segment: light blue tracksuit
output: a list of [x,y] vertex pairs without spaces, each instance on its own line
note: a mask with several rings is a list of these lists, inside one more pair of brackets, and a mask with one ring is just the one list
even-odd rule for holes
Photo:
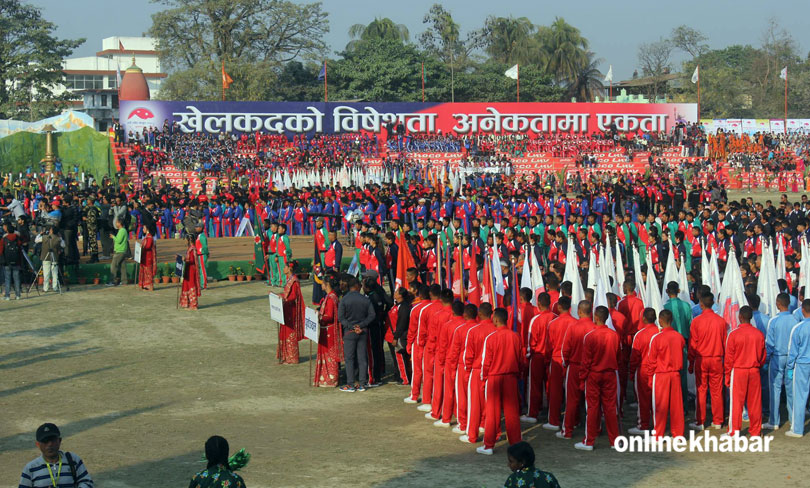
[[780,426],[780,400],[783,383],[787,399],[788,418],[792,418],[793,400],[793,391],[792,382],[786,380],[785,376],[788,350],[791,331],[798,322],[790,312],[786,311],[779,313],[768,322],[766,337],[766,349],[769,367],[770,399],[770,407],[769,424]]
[[804,320],[803,312],[801,307],[798,307],[797,309],[792,312],[792,315],[800,322]]
[[[763,415],[767,415],[770,410],[770,405],[768,367],[768,363],[766,362],[764,367],[760,369],[762,408]],[[767,334],[767,326],[770,319],[768,315],[763,313],[758,310],[754,310],[752,323],[765,337]]]
[[791,418],[791,427],[794,433],[804,435],[805,410],[810,390],[810,317],[793,327],[789,341],[789,349],[787,361],[787,370],[792,372],[793,404]]

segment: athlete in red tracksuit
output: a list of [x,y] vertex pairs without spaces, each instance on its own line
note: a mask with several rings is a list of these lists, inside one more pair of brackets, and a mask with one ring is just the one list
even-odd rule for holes
[[480,376],[482,383],[485,384],[486,398],[485,432],[483,450],[479,448],[479,453],[490,454],[499,435],[502,412],[504,417],[508,442],[512,445],[522,440],[520,422],[520,401],[518,393],[518,379],[527,366],[519,335],[506,327],[508,312],[501,308],[494,311],[493,323],[496,330],[485,338],[482,349],[482,360]]
[[538,296],[538,304],[539,314],[534,316],[530,321],[527,329],[526,354],[528,360],[527,395],[527,416],[520,419],[535,424],[543,403],[543,393],[546,381],[546,374],[549,359],[546,355],[548,346],[548,335],[549,323],[556,317],[550,310],[550,296],[544,292]]
[[467,426],[466,434],[461,436],[460,440],[475,444],[478,440],[478,432],[482,419],[484,403],[484,390],[480,375],[481,369],[483,344],[486,337],[496,329],[491,319],[493,309],[491,304],[483,303],[479,308],[479,324],[470,328],[468,333],[464,359],[465,370],[469,376],[467,399],[468,403]]
[[563,430],[557,433],[557,437],[564,438],[572,438],[573,430],[579,419],[579,405],[583,398],[583,386],[581,382],[580,370],[581,366],[584,336],[594,328],[594,324],[592,320],[592,302],[582,300],[578,307],[579,320],[570,326],[563,341],[562,352],[563,365],[566,369],[565,387],[566,397],[566,406]]
[[422,396],[422,404],[419,408],[420,411],[431,411],[433,388],[434,366],[434,360],[438,327],[436,319],[437,315],[450,316],[452,312],[449,308],[449,305],[445,306],[440,299],[442,291],[440,285],[431,285],[430,290],[430,295],[431,301],[434,305],[430,308],[426,308],[423,314],[424,322],[424,326],[420,330],[419,342],[424,348],[422,366],[423,381]]
[[620,405],[623,405],[626,397],[626,393],[630,355],[632,348],[632,341],[635,334],[641,326],[641,321],[644,308],[643,302],[639,299],[634,291],[636,285],[631,281],[625,281],[623,286],[625,297],[617,304],[617,310],[626,318],[623,334],[625,339],[622,345],[619,367],[621,394],[620,392]]
[[693,319],[690,329],[690,337],[688,349],[689,372],[695,374],[696,387],[697,391],[695,428],[702,429],[706,420],[706,398],[708,390],[711,395],[712,415],[712,428],[721,428],[724,419],[723,400],[723,368],[724,340],[726,335],[727,325],[723,318],[716,314],[711,308],[714,302],[713,295],[709,293],[700,298],[702,313]]
[[[581,357],[582,361],[579,370],[579,383],[584,386],[586,402],[586,434],[584,440],[574,447],[584,450],[592,450],[596,438],[599,434],[602,416],[603,414],[610,444],[613,445],[619,433],[618,414],[618,372],[619,334],[605,325],[609,315],[608,307],[598,306],[594,312],[595,325],[583,338]],[[566,413],[566,431],[568,422]]]
[[445,386],[449,379],[453,382],[450,387],[454,389],[453,397],[445,395],[443,402],[442,421],[449,423],[455,414],[458,423],[454,431],[459,434],[466,432],[467,418],[467,388],[469,377],[464,368],[464,356],[468,333],[471,328],[479,323],[477,319],[478,311],[476,305],[466,304],[464,310],[464,322],[454,330],[445,360]]
[[654,335],[650,343],[648,354],[649,359],[644,367],[652,393],[654,418],[654,435],[658,438],[662,438],[666,430],[667,419],[669,415],[671,433],[673,437],[682,437],[684,433],[684,414],[681,385],[680,372],[683,367],[683,349],[686,345],[683,336],[671,326],[673,321],[673,313],[668,310],[662,310],[659,315],[659,323],[662,329],[660,333]]
[[[624,314],[617,310],[618,300],[618,296],[612,293],[608,293],[607,298],[610,315],[614,328],[619,335],[620,343],[619,369],[620,379],[620,388],[626,388],[626,383],[621,383],[622,373],[627,379],[628,371],[624,368],[629,365],[623,362],[625,345],[628,343],[632,344],[632,336],[628,338],[627,331],[629,325],[629,321]],[[623,389],[620,393],[619,414],[623,418],[623,408],[624,400],[626,393]]]
[[419,343],[418,337],[422,334],[421,329],[424,325],[424,312],[427,307],[432,307],[433,303],[429,299],[429,294],[426,288],[421,288],[420,293],[419,302],[415,302],[412,308],[410,317],[407,344],[407,351],[411,356],[412,366],[411,395],[405,401],[408,403],[416,403],[420,398],[420,392],[422,384],[422,370],[424,348]]
[[726,340],[724,364],[725,370],[725,385],[729,387],[730,405],[728,435],[736,435],[741,429],[743,405],[747,406],[750,421],[749,435],[758,437],[761,433],[762,415],[762,406],[760,374],[760,369],[764,364],[766,356],[764,336],[760,330],[750,324],[753,313],[751,307],[745,306],[739,310],[739,317],[740,325],[729,333]]
[[546,356],[549,360],[548,378],[547,382],[548,410],[548,421],[543,427],[548,430],[559,430],[561,423],[561,410],[565,394],[564,385],[565,370],[562,359],[562,346],[567,332],[570,326],[576,323],[576,319],[570,315],[570,297],[560,296],[557,303],[557,307],[560,312],[559,316],[549,322],[548,331],[548,340],[546,352]]
[[[449,420],[443,423],[443,406],[446,401],[453,403],[454,399],[454,384],[455,374],[446,376],[446,359],[452,337],[456,329],[465,323],[463,316],[464,305],[459,300],[451,304],[452,315],[438,325],[440,329],[438,334],[434,364],[434,386],[432,400],[432,407],[430,415],[439,422],[433,425],[449,427]],[[446,290],[451,294],[451,290]]]
[[645,308],[643,315],[643,327],[637,332],[633,338],[629,367],[629,372],[633,378],[638,406],[637,425],[630,433],[637,434],[651,428],[652,406],[652,393],[649,387],[646,367],[649,357],[649,344],[653,336],[659,333],[658,327],[655,323],[656,319],[655,309]]

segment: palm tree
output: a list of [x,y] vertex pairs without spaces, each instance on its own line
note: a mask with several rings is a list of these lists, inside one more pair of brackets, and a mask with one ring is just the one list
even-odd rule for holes
[[537,39],[539,43],[541,60],[546,72],[559,84],[569,83],[575,80],[581,68],[588,63],[587,53],[588,41],[581,34],[579,30],[566,22],[561,18],[557,18],[550,26],[540,28],[537,33]]
[[485,23],[485,37],[486,51],[495,61],[511,65],[517,63],[524,64],[532,62],[532,35],[537,28],[526,17],[514,18],[494,17],[490,16]]
[[376,19],[367,25],[361,24],[355,24],[350,27],[349,34],[353,40],[348,43],[346,49],[351,50],[355,48],[359,42],[386,40],[390,40],[399,41],[404,43],[409,40],[409,32],[406,26],[402,24],[397,24],[387,17],[380,19]]
[[569,98],[574,97],[579,101],[588,102],[592,102],[596,96],[602,96],[604,93],[604,87],[603,83],[604,75],[598,68],[603,59],[596,59],[593,52],[588,51],[586,54],[587,61],[579,69],[574,79],[568,83],[567,94]]

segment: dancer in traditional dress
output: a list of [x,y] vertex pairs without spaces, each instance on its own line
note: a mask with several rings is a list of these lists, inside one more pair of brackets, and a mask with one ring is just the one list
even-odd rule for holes
[[182,287],[180,297],[180,307],[196,310],[198,305],[198,298],[201,293],[199,285],[199,281],[195,241],[194,234],[188,234],[187,239],[188,247],[184,259],[184,268],[182,280]]
[[298,343],[303,337],[305,310],[306,306],[301,291],[300,284],[293,268],[297,267],[297,262],[287,262],[283,268],[285,284],[281,297],[283,302],[284,324],[280,325],[277,352],[277,357],[282,364],[297,364],[299,360]]
[[314,382],[315,386],[328,387],[336,387],[338,383],[342,350],[341,329],[338,319],[338,311],[339,299],[335,291],[339,285],[336,279],[325,277],[323,286],[326,293],[320,304],[319,314],[320,326]]

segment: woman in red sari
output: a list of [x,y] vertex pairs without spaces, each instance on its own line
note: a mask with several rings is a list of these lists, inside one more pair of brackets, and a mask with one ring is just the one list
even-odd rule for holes
[[320,329],[317,352],[317,358],[314,381],[315,386],[326,387],[336,387],[338,383],[342,349],[341,338],[341,326],[338,320],[338,309],[339,299],[335,291],[339,284],[336,279],[325,277],[323,284],[323,289],[327,295],[322,299],[319,310]]
[[301,291],[300,284],[294,272],[297,262],[286,263],[283,269],[286,279],[286,283],[281,297],[283,302],[284,324],[280,325],[277,352],[277,357],[282,364],[297,364],[299,360],[298,343],[303,337],[305,310],[306,306]]
[[187,237],[188,248],[184,258],[185,265],[182,280],[182,287],[180,297],[180,307],[196,310],[198,306],[198,298],[200,294],[198,271],[196,257],[196,252],[195,239],[192,234]]
[[145,231],[145,235],[142,241],[141,250],[141,260],[139,268],[139,276],[138,285],[142,290],[154,291],[154,277],[156,270],[156,250],[154,238],[154,233],[152,228],[146,226]]

